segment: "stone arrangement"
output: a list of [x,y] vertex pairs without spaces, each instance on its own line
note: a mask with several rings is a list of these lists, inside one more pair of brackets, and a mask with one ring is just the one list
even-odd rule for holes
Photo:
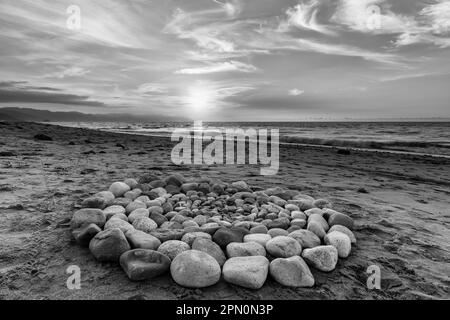
[[261,289],[269,275],[281,285],[292,287],[313,287],[315,281],[309,267],[325,272],[334,270],[339,258],[347,258],[356,239],[352,231],[353,221],[349,216],[331,209],[331,204],[325,199],[315,199],[296,190],[287,190],[277,187],[265,189],[250,187],[243,180],[229,184],[204,178],[188,182],[182,175],[174,174],[163,180],[148,174],[138,180],[128,179],[123,182],[114,182],[107,191],[100,192],[82,202],[82,209],[75,212],[71,221],[72,233],[77,243],[88,247],[98,261],[118,262],[131,281],[146,280],[169,272],[176,283],[184,287],[195,288],[207,287],[215,284],[222,278],[229,283],[251,289]]

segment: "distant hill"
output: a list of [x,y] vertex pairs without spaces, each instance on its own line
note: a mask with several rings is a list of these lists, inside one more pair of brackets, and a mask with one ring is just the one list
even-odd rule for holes
[[45,110],[40,110],[28,108],[22,108],[8,107],[6,108],[0,108],[0,120],[9,121],[22,121],[45,122],[128,122],[133,123],[162,122],[185,121],[187,120],[180,117],[173,117],[154,115],[143,115],[121,114],[90,114],[78,112],[56,112]]

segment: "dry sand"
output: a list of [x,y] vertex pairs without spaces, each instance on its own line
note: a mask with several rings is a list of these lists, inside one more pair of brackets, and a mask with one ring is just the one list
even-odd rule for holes
[[[450,298],[450,160],[405,155],[352,151],[350,155],[338,155],[335,149],[296,147],[280,147],[280,169],[277,176],[261,177],[257,166],[174,166],[170,160],[171,148],[176,144],[167,139],[125,135],[31,123],[0,123],[0,299],[407,299]],[[228,182],[244,179],[251,185],[266,187],[279,186],[300,190],[317,198],[326,198],[332,201],[334,208],[350,215],[356,222],[355,234],[358,240],[349,258],[339,260],[337,267],[331,274],[312,270],[317,283],[312,289],[293,289],[282,287],[269,278],[264,287],[257,291],[246,290],[221,281],[215,286],[200,290],[185,289],[175,284],[168,274],[149,281],[137,283],[130,282],[118,265],[96,262],[88,250],[73,243],[67,223],[82,199],[108,188],[111,182],[129,177],[136,178],[149,171],[165,176],[176,171],[188,177],[216,177]],[[81,267],[81,290],[68,290],[66,286],[66,268],[73,263]],[[382,275],[382,290],[368,290],[366,284],[368,265],[379,265]],[[40,132],[53,137],[53,141],[38,141],[32,137]]]

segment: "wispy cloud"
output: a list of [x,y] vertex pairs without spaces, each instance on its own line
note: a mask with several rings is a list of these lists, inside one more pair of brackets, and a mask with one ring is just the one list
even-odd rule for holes
[[320,1],[318,0],[311,0],[307,2],[302,2],[293,7],[288,9],[286,12],[287,19],[282,22],[279,27],[280,30],[289,30],[290,27],[296,27],[302,29],[313,31],[323,34],[330,35],[336,35],[336,32],[330,29],[329,27],[318,22],[318,17]]
[[214,73],[225,72],[234,72],[232,71],[248,73],[253,72],[258,70],[255,66],[236,61],[228,61],[230,62],[217,63],[202,67],[181,69],[175,72],[177,74],[185,74],[189,75]]
[[292,89],[288,91],[288,95],[293,96],[299,96],[303,94],[305,92],[302,90],[300,90],[296,88],[294,89]]

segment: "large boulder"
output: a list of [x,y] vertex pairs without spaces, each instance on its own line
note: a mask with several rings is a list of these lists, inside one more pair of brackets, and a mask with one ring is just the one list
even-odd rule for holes
[[232,284],[251,289],[260,289],[264,284],[268,275],[269,261],[266,257],[260,256],[249,256],[245,257],[234,257],[227,260],[224,265],[222,273],[224,280]]
[[119,228],[113,229],[105,230],[96,234],[96,236],[90,241],[89,248],[91,252],[98,261],[108,261],[115,262],[119,261],[120,256],[125,252],[131,249],[127,240],[124,234]]
[[303,250],[302,256],[309,265],[311,265],[320,271],[329,272],[335,269],[338,259],[338,252],[335,247],[330,245],[320,246]]
[[127,275],[132,281],[140,281],[150,279],[160,275],[168,271],[171,263],[170,259],[162,253],[153,250],[145,249],[135,249],[123,253],[120,258],[120,264]]
[[215,284],[220,280],[221,272],[220,264],[211,256],[204,252],[196,250],[188,250],[177,255],[173,260],[170,269],[172,277],[176,283],[184,287],[193,288],[201,288],[210,286]]
[[105,225],[106,218],[102,210],[98,209],[90,209],[84,208],[86,209],[81,209],[75,212],[71,220],[71,229],[77,229],[84,226],[91,224],[95,224],[101,228]]
[[286,258],[297,255],[301,253],[302,249],[301,245],[294,239],[290,237],[284,236],[280,236],[273,238],[266,243],[266,249],[269,254],[275,257]]
[[314,284],[314,278],[309,268],[303,259],[299,256],[294,256],[287,258],[278,258],[273,260],[270,264],[269,271],[270,269],[270,275],[279,283],[284,286],[295,287],[312,287]]
[[235,243],[234,242],[227,245],[226,250],[228,257],[254,256],[266,256],[266,251],[264,247],[260,244],[256,242],[253,242]]

